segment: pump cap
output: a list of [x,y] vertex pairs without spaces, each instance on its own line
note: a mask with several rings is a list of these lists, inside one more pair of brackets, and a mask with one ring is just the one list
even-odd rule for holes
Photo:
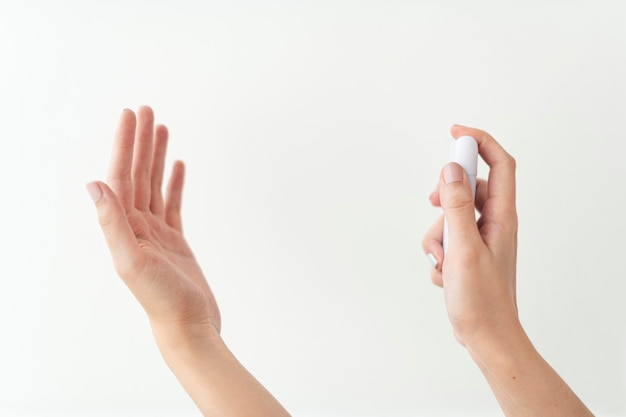
[[476,140],[470,136],[462,136],[454,140],[450,150],[450,162],[455,162],[462,166],[468,176],[477,176],[477,168],[478,146]]

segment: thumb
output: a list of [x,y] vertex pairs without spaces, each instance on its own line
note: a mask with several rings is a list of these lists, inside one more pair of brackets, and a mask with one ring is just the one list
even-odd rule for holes
[[468,177],[462,167],[456,163],[449,163],[442,169],[439,188],[440,200],[446,221],[448,247],[453,247],[459,245],[470,247],[477,244],[481,241],[476,222],[474,203],[473,195]]
[[130,225],[124,208],[116,194],[105,184],[101,182],[91,182],[86,185],[87,190],[97,209],[98,219],[113,259],[113,262],[119,275],[123,277],[139,268],[138,261],[141,260],[139,247],[137,243],[137,239]]

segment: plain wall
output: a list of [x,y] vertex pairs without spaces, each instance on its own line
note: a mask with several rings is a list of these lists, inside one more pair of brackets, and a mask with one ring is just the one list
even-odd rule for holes
[[105,177],[114,129],[122,108],[149,104],[171,133],[169,160],[183,159],[189,168],[184,201],[184,224],[187,236],[218,299],[223,316],[223,337],[238,357],[293,414],[383,416],[498,413],[497,405],[475,364],[454,339],[445,312],[441,290],[430,283],[429,265],[421,249],[421,237],[440,213],[427,202],[447,156],[451,123],[472,125],[490,131],[517,160],[519,228],[518,298],[522,322],[538,349],[592,409],[605,415],[626,413],[626,283],[624,267],[626,244],[626,33],[620,1],[265,1],[1,1],[0,8],[0,159],[1,202],[0,325],[0,412],[135,415],[199,415],[159,356],[143,312],[114,271],[84,183]]

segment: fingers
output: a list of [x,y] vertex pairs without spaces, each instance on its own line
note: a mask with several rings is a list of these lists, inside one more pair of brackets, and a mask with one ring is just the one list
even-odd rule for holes
[[[476,181],[475,204],[475,208],[480,212],[482,212],[485,201],[486,202],[488,194],[488,184],[486,180],[481,179],[477,179]],[[441,207],[440,197],[438,188],[430,194],[429,199],[431,203],[434,207]]]
[[441,286],[443,285],[441,272],[444,255],[442,244],[443,224],[443,216],[441,216],[433,225],[424,236],[422,243],[422,247],[432,265],[431,278],[434,284]]
[[482,243],[476,222],[475,214],[474,201],[468,177],[461,166],[456,163],[448,163],[442,170],[440,177],[439,194],[442,209],[443,209],[448,229],[448,254],[457,249],[467,248],[471,248]]
[[[434,284],[443,287],[442,274],[442,264],[444,257],[444,253],[442,244],[443,226],[443,215],[430,229],[423,238],[422,245],[424,251],[427,255],[427,257],[433,268],[431,272],[431,279]],[[477,179],[474,206],[480,213],[487,197],[487,181],[481,179]],[[429,197],[431,204],[436,207],[441,207],[439,190],[437,188]]]
[[478,212],[482,212],[485,203],[488,197],[488,184],[486,180],[482,179],[477,179],[476,184],[475,201],[474,205]]
[[431,203],[434,207],[440,207],[441,205],[438,188],[430,194],[429,199]]
[[137,115],[131,110],[124,110],[121,117],[115,137],[107,181],[127,212],[132,206],[141,211],[150,211],[159,216],[163,216],[165,212],[165,204],[163,200],[162,189],[168,138],[168,132],[166,127],[162,125],[154,126],[154,115],[152,109],[146,105],[138,108]]
[[168,224],[177,230],[182,232],[181,208],[182,204],[182,193],[184,182],[184,172],[185,174],[184,164],[180,161],[175,161],[167,189],[165,207],[165,219]]
[[[510,234],[514,236],[517,226],[517,218],[515,204],[515,160],[487,133],[477,129],[456,125],[451,128],[452,135],[456,138],[465,135],[473,136],[478,144],[479,153],[490,168],[488,181],[478,179],[476,187],[475,202],[471,202],[471,192],[467,177],[460,166],[453,164],[446,165],[441,174],[438,189],[428,197],[433,206],[442,207],[448,224],[449,234],[449,250],[456,246],[460,248],[475,249],[480,245],[494,246],[492,242],[497,242]],[[424,238],[423,246],[427,254],[435,254],[440,242],[437,234],[442,233],[436,224]],[[441,258],[430,275],[436,285],[442,285],[441,276]],[[474,214],[474,207],[483,214],[477,226]],[[495,223],[498,227],[493,228],[484,226]]]
[[490,214],[493,218],[492,220],[502,225],[512,226],[516,221],[515,195],[516,191],[515,184],[515,161],[513,157],[507,153],[497,141],[487,133],[482,130],[456,125],[451,128],[452,135],[456,138],[463,135],[468,135],[474,137],[478,144],[479,153],[485,162],[489,165],[490,169],[488,180],[488,189],[487,198],[482,202],[487,201],[489,205]]
[[135,141],[132,170],[131,174],[134,188],[134,204],[136,208],[142,211],[147,211],[150,207],[152,186],[151,188],[151,178],[153,155],[154,121],[154,115],[152,109],[146,106],[141,106],[137,112],[137,126],[135,134]]
[[152,163],[151,182],[151,194],[150,209],[155,215],[160,216],[164,215],[164,203],[162,193],[162,186],[164,174],[165,159],[166,155],[168,138],[168,129],[163,125],[157,125],[154,134],[154,150]]
[[90,195],[96,206],[99,222],[111,253],[115,267],[119,274],[124,278],[132,275],[131,271],[135,271],[142,268],[141,263],[143,259],[135,236],[127,219],[126,212],[121,202],[116,195],[106,184],[99,182],[88,183],[86,187]]
[[125,209],[128,209],[134,205],[133,186],[131,176],[131,172],[133,160],[133,153],[136,122],[135,114],[131,110],[125,109],[122,113],[114,139],[114,143],[107,177],[107,181]]

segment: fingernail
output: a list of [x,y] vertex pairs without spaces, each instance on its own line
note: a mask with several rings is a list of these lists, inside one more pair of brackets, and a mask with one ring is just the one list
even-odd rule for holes
[[426,255],[429,262],[433,268],[437,268],[439,262],[438,261],[436,257],[431,253],[427,253],[427,255]]
[[447,184],[454,182],[463,182],[463,171],[460,165],[454,163],[450,163],[444,166],[443,172],[444,182]]
[[87,184],[86,183],[86,188],[90,196],[94,203],[100,200],[101,199],[103,194],[101,189],[97,182],[92,182]]

